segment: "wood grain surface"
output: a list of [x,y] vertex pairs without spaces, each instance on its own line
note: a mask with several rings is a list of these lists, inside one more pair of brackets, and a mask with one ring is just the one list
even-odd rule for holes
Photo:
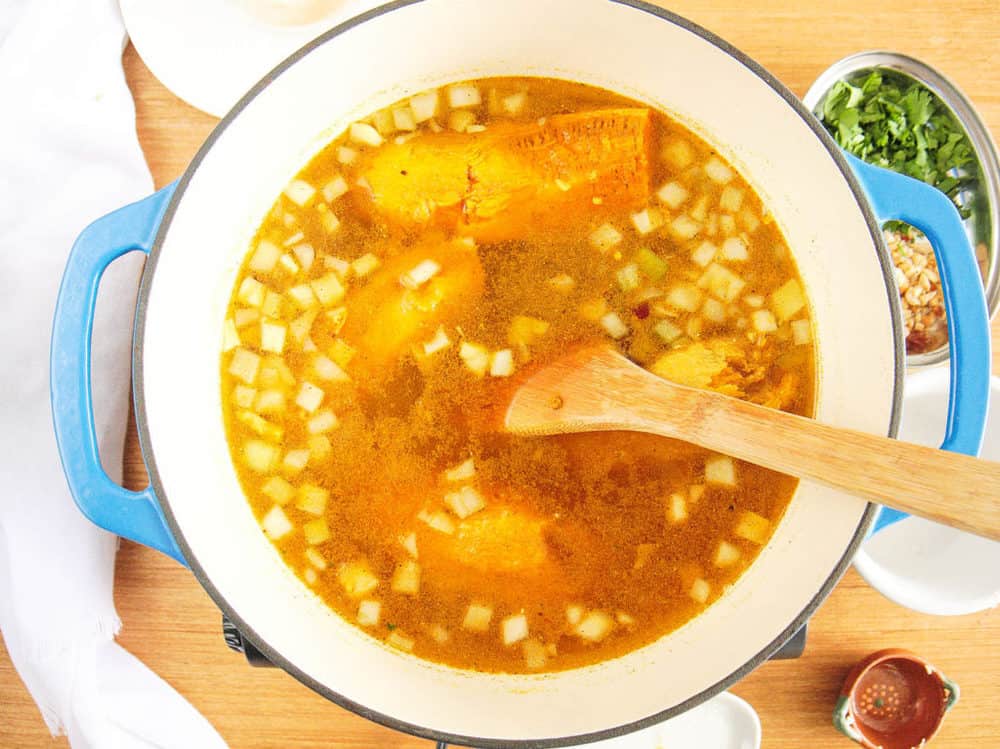
[[[225,647],[219,631],[219,612],[188,571],[154,551],[125,542],[117,559],[116,601],[124,623],[120,641],[184,694],[216,727],[234,749],[314,747],[429,747],[428,743],[373,725],[329,703],[278,670],[252,669]],[[962,698],[933,743],[936,749],[1000,746],[1000,613],[996,610],[963,617],[937,618],[914,613],[883,599],[851,570],[812,620],[806,652],[801,659],[766,664],[732,690],[754,705],[762,720],[765,749],[819,749],[851,745],[831,728],[831,712],[838,689],[851,664],[872,650],[897,645],[923,654],[962,686]],[[973,0],[945,3],[935,0],[742,0],[676,0],[669,7],[717,33],[755,58],[800,96],[823,68],[846,54],[866,49],[888,48],[911,54],[940,69],[972,99],[996,138],[1000,135],[1000,4],[995,0]],[[216,120],[194,110],[163,89],[130,47],[125,54],[125,70],[136,97],[139,136],[158,187],[179,175]],[[51,740],[38,713],[0,645],[0,748],[30,749],[65,745],[65,739]],[[145,479],[133,429],[126,448],[126,484],[139,488]],[[994,325],[994,351],[1000,343],[1000,325]],[[609,38],[609,47],[628,41]]]

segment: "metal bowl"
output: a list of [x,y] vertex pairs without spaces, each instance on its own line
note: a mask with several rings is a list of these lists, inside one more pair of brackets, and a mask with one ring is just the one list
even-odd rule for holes
[[[1000,174],[996,145],[986,127],[970,102],[957,87],[936,70],[923,62],[899,53],[875,50],[858,53],[839,60],[824,71],[811,86],[804,98],[805,105],[818,116],[826,96],[836,82],[843,80],[853,81],[875,70],[902,81],[919,83],[928,89],[949,111],[964,131],[975,153],[975,162],[971,168],[977,178],[974,188],[962,195],[971,211],[964,224],[981,270],[988,309],[991,319],[996,314],[1000,298]],[[947,344],[933,351],[906,356],[909,368],[932,366],[948,360],[949,350]]]

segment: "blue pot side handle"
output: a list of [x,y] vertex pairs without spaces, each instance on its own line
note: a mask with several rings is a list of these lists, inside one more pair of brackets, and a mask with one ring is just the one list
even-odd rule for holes
[[[898,219],[917,228],[927,236],[935,252],[947,314],[951,370],[949,403],[946,433],[941,449],[977,457],[981,446],[989,403],[991,360],[989,320],[980,273],[970,244],[957,211],[949,198],[935,188],[912,178],[868,164],[848,154],[846,158],[865,190],[879,224]],[[883,506],[873,528],[875,532],[906,517],[904,513]]]
[[185,564],[184,558],[166,525],[160,507],[151,487],[135,492],[124,489],[111,480],[101,467],[94,420],[91,380],[91,343],[95,307],[100,280],[109,265],[124,254],[137,250],[148,254],[153,244],[158,227],[176,186],[174,182],[148,197],[100,218],[83,230],[71,250],[60,288],[55,310],[50,355],[50,387],[55,433],[62,463],[74,500],[83,514],[95,524],[116,534],[154,548]]

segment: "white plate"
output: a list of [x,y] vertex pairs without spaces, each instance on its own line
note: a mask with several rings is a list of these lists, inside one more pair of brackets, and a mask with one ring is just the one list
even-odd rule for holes
[[[919,518],[910,517],[880,531],[868,539],[855,558],[855,567],[868,583],[891,600],[916,611],[939,615],[961,615],[985,610],[1000,605],[1000,544]],[[902,423],[899,434],[900,439],[930,446],[939,446],[944,436],[948,403],[949,369],[945,366],[909,374],[905,381]],[[1000,378],[992,377],[991,382],[991,406],[987,421],[981,457],[1000,462]]]
[[755,710],[744,700],[728,692],[723,692],[710,700],[668,721],[622,737],[584,745],[589,749],[728,749],[758,749],[761,745],[761,725]]
[[[133,44],[146,65],[159,80],[177,96],[195,107],[218,117],[223,115],[262,77],[289,55],[329,28],[370,8],[383,4],[384,0],[170,0],[164,3],[145,0],[120,0],[120,7],[126,27]],[[276,19],[283,7],[286,24]],[[309,18],[308,23],[292,23],[298,18]]]

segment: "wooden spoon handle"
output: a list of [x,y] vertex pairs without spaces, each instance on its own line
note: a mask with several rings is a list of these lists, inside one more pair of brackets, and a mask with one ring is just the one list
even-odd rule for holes
[[[856,431],[827,426],[813,420],[705,391],[688,391],[690,411],[684,419],[684,438],[697,444],[770,469],[827,484],[857,496],[1000,541],[1000,464]],[[662,407],[653,409],[651,399],[630,403],[631,418],[636,419],[631,428],[677,438],[678,426],[663,426]]]

